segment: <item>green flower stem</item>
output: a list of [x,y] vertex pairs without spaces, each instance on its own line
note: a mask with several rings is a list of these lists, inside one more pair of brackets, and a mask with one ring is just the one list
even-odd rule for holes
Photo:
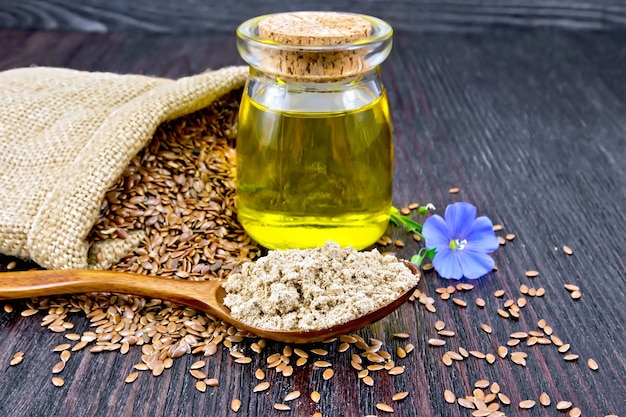
[[[391,223],[398,227],[402,226],[406,231],[418,235],[421,239],[425,239],[421,233],[422,229],[422,225],[408,216],[402,215],[398,209],[392,206],[390,213],[390,219]],[[412,256],[410,262],[420,267],[426,257],[433,259],[435,252],[435,248],[429,249],[422,247],[418,253]],[[416,215],[424,215],[433,207],[429,205],[427,206],[420,206],[417,210]]]

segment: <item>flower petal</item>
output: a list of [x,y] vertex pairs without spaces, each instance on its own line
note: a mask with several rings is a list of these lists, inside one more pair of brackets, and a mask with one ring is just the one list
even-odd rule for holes
[[493,225],[490,219],[484,215],[476,219],[472,224],[468,234],[466,235],[467,243],[466,250],[488,253],[495,251],[500,246],[496,235],[493,229]]
[[434,215],[425,220],[422,230],[422,234],[425,239],[425,245],[428,249],[437,248],[438,250],[449,247],[450,237],[448,227],[444,219],[438,215]]
[[493,269],[495,262],[490,256],[482,252],[476,252],[469,250],[466,249],[460,252],[458,258],[462,271],[463,276],[469,279],[476,279],[482,277]]
[[470,229],[470,228],[476,217],[476,207],[471,204],[464,202],[459,202],[447,206],[445,213],[445,220],[451,235],[449,239],[465,239]]
[[432,263],[435,269],[441,277],[449,279],[461,279],[463,276],[463,271],[459,260],[458,253],[448,248],[441,250],[437,250]]

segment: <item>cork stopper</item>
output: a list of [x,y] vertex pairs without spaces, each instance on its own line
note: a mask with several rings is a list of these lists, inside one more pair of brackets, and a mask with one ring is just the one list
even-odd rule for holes
[[[295,48],[275,49],[268,51],[267,56],[262,65],[264,69],[298,80],[335,80],[355,75],[367,69],[364,63],[365,51],[358,48],[341,48],[341,46],[368,38],[372,32],[372,25],[367,19],[355,14],[332,12],[296,12],[272,15],[258,22],[258,36],[262,39],[270,40],[283,45],[303,46],[302,49]],[[316,45],[325,48],[316,49]]]

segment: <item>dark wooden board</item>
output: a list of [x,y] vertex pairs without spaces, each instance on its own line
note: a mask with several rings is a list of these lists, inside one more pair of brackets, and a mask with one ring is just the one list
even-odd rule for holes
[[[0,313],[0,411],[7,415],[134,416],[236,415],[228,410],[231,399],[238,396],[244,404],[238,415],[308,416],[318,409],[326,416],[361,416],[376,412],[373,403],[388,402],[395,391],[409,391],[409,397],[394,405],[399,416],[470,416],[470,411],[444,402],[443,389],[451,389],[457,394],[469,394],[476,379],[497,380],[514,405],[502,409],[510,416],[559,416],[553,405],[560,399],[570,400],[587,416],[626,415],[626,361],[623,338],[626,333],[625,290],[624,210],[626,206],[626,74],[626,32],[586,33],[565,31],[504,29],[470,34],[417,34],[399,31],[392,55],[382,68],[390,100],[396,136],[394,202],[400,206],[415,200],[434,203],[440,214],[449,202],[464,200],[473,204],[516,237],[494,254],[500,270],[474,283],[477,288],[456,295],[470,303],[465,309],[438,298],[435,289],[450,283],[428,272],[419,287],[436,299],[437,314],[428,313],[420,304],[408,303],[388,318],[359,333],[365,338],[382,339],[390,352],[403,343],[391,334],[406,330],[417,350],[397,363],[406,366],[406,373],[393,377],[376,374],[373,388],[359,382],[346,354],[333,352],[328,356],[336,371],[332,381],[322,381],[320,371],[306,366],[289,379],[269,375],[273,388],[263,394],[251,394],[254,369],[265,366],[267,356],[283,348],[274,343],[250,365],[236,365],[225,349],[207,361],[209,370],[219,376],[221,385],[203,394],[196,391],[188,369],[198,356],[184,356],[158,379],[143,373],[133,385],[122,382],[141,355],[135,348],[125,356],[115,353],[92,354],[84,352],[74,354],[63,373],[67,385],[59,389],[50,384],[51,368],[58,359],[50,350],[65,339],[38,326],[41,317],[19,317],[23,305],[16,302],[14,314]],[[125,72],[178,77],[239,62],[231,34],[170,35],[121,33],[99,34],[5,30],[0,32],[0,70],[32,65],[55,65],[85,70]],[[535,329],[538,319],[545,318],[560,338],[571,344],[571,351],[580,355],[578,362],[565,362],[554,346],[517,347],[529,353],[527,368],[499,359],[492,365],[473,357],[444,367],[440,355],[448,349],[466,348],[493,352],[513,331]],[[503,303],[492,295],[495,290],[504,289],[508,297],[518,297],[520,284],[546,288],[546,296],[530,298],[518,321],[500,319],[495,310]],[[428,347],[427,340],[436,335],[433,325],[439,318],[458,334],[443,348]],[[293,388],[303,392],[291,413],[274,411],[271,406]],[[528,412],[515,406],[522,399],[537,399],[542,390],[550,394],[553,404],[548,409],[538,405]],[[408,243],[397,255],[409,258],[419,247],[399,230],[389,230]],[[583,299],[574,302],[562,286],[572,282],[582,287]],[[18,349],[27,353],[23,363],[12,367],[7,364]],[[306,396],[314,388],[323,395],[317,409]],[[592,356],[601,367],[593,373],[584,362]],[[83,317],[72,318],[79,331],[88,329]],[[473,304],[475,297],[483,297],[488,304],[482,311]],[[532,280],[523,275],[525,270],[537,269],[541,274]],[[491,336],[480,330],[481,322],[494,327]],[[575,250],[571,257],[560,251],[565,243]],[[460,194],[449,195],[449,187],[460,187]]]
[[128,1],[122,0],[50,0],[3,0],[0,4],[0,27],[7,28],[75,30],[93,32],[101,32],[122,30],[177,33],[216,30],[233,32],[239,23],[248,18],[267,13],[306,10],[330,10],[356,12],[374,15],[389,21],[395,28],[413,31],[454,31],[475,29],[495,25],[532,26],[554,26],[575,29],[599,29],[623,27],[626,22],[626,5],[620,0],[467,0],[443,1],[421,0],[362,0],[357,2],[349,0],[338,0],[331,2],[313,2],[306,0],[254,0],[221,2],[198,0],[179,2],[151,0]]

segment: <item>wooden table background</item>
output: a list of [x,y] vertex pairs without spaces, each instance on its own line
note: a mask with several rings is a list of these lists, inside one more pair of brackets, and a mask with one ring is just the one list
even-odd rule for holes
[[[51,368],[59,359],[50,349],[66,339],[39,327],[40,316],[21,318],[22,303],[14,301],[15,313],[0,313],[0,411],[11,416],[208,416],[235,415],[228,407],[235,396],[243,403],[238,415],[307,416],[318,410],[325,416],[387,415],[374,409],[375,402],[391,403],[390,396],[397,391],[409,391],[409,397],[393,405],[400,416],[469,416],[471,411],[444,402],[443,389],[451,389],[458,395],[469,394],[476,379],[497,380],[514,405],[502,408],[510,416],[560,416],[554,405],[560,399],[571,401],[585,416],[626,415],[626,379],[625,244],[626,31],[615,27],[623,15],[608,1],[588,7],[590,17],[599,10],[600,19],[563,19],[558,22],[597,22],[585,27],[611,27],[610,31],[578,31],[532,23],[542,10],[516,16],[530,25],[485,25],[468,18],[472,31],[413,31],[408,17],[396,33],[393,53],[382,69],[392,111],[396,139],[394,201],[398,207],[414,201],[434,203],[440,214],[451,201],[468,201],[505,228],[500,234],[513,233],[517,236],[494,254],[500,270],[474,282],[474,290],[457,295],[469,303],[465,309],[438,298],[435,289],[451,283],[427,272],[418,288],[435,298],[436,314],[430,313],[419,303],[408,303],[391,316],[358,333],[361,337],[382,339],[390,352],[403,343],[391,335],[406,330],[417,350],[396,363],[407,367],[404,374],[392,377],[377,372],[373,388],[363,385],[349,365],[349,355],[336,352],[336,344],[329,345],[336,376],[324,382],[319,371],[307,365],[288,379],[267,372],[273,388],[262,394],[251,394],[256,367],[264,368],[267,355],[282,350],[282,345],[273,343],[249,365],[236,365],[226,349],[207,359],[209,370],[219,375],[220,385],[201,394],[187,370],[200,356],[184,356],[160,377],[143,375],[131,385],[123,382],[141,356],[138,348],[126,354],[75,352],[63,373],[66,384],[61,389],[51,385]],[[5,3],[0,4],[0,70],[34,65],[179,77],[242,62],[237,55],[233,31],[201,27],[186,33],[136,32],[138,18],[94,18],[82,9],[64,8],[64,3],[21,2]],[[507,341],[511,332],[532,330],[543,317],[581,359],[567,363],[553,346],[517,347],[529,355],[526,368],[500,358],[492,365],[472,357],[447,367],[440,361],[443,351],[460,347],[488,352]],[[492,295],[499,288],[517,299],[520,284],[546,288],[546,296],[530,298],[518,321],[501,319],[495,311],[504,302]],[[429,347],[426,340],[437,335],[433,323],[443,319],[456,334],[444,348]],[[303,392],[290,413],[275,411],[271,406],[294,388]],[[536,399],[543,390],[552,397],[552,406],[521,410],[516,405],[522,399]],[[408,259],[419,247],[400,230],[390,228],[390,234],[408,243],[397,254]],[[573,282],[582,288],[583,298],[574,302],[562,285]],[[14,352],[27,352],[21,365],[8,366]],[[323,395],[317,407],[307,396],[314,388]],[[586,366],[587,357],[595,359],[600,367],[595,373]],[[88,330],[86,319],[76,315],[77,330]],[[484,297],[488,304],[482,311],[473,304],[476,297]],[[525,270],[537,269],[541,274],[532,280],[523,275]],[[491,323],[491,336],[480,330],[480,323]],[[566,244],[575,251],[570,257],[561,251]],[[11,260],[0,256],[0,272]],[[503,15],[495,13],[495,23],[507,22]],[[401,6],[391,10],[402,22]],[[39,19],[39,30],[25,28]],[[460,187],[457,195],[448,194],[449,187]],[[546,5],[559,10],[558,0]],[[225,28],[237,20],[231,14]],[[98,33],[113,28],[127,30]]]

